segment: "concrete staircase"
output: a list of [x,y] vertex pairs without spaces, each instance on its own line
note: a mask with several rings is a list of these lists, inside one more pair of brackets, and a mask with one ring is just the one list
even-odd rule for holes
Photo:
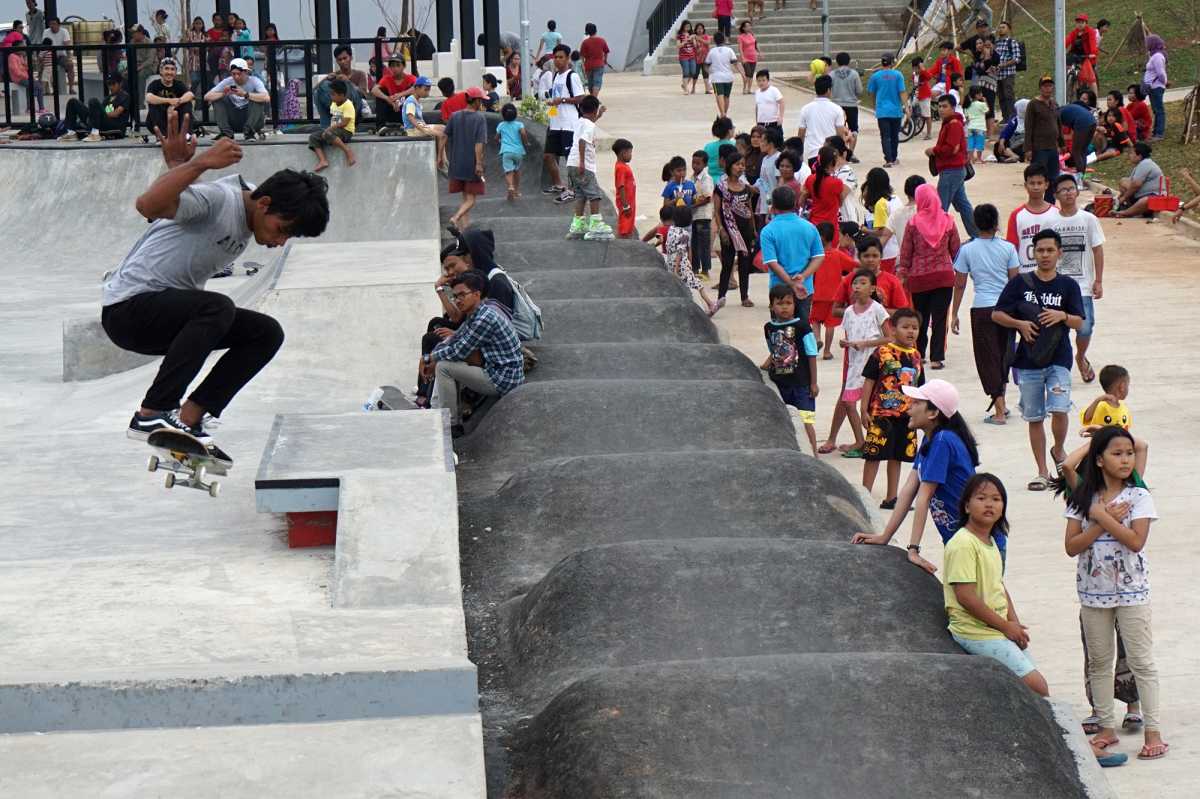
[[[847,51],[861,68],[875,63],[881,53],[897,48],[908,17],[905,0],[829,0],[832,55],[840,51]],[[772,0],[767,0],[765,17],[753,24],[760,54],[759,65],[777,74],[808,71],[809,61],[823,54],[820,11],[810,10],[805,0],[791,0],[785,9],[774,12]],[[710,34],[717,32],[713,0],[697,0],[687,15],[691,23],[703,22]],[[659,60],[653,74],[677,74],[679,69],[674,47],[666,47]],[[737,2],[734,11],[744,13],[744,3]]]

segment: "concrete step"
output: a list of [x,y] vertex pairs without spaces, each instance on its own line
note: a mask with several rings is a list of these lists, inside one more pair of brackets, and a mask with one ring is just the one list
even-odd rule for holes
[[123,799],[170,797],[257,799],[264,797],[336,796],[340,799],[364,799],[385,796],[397,799],[482,799],[486,796],[481,724],[477,713],[316,723],[42,734],[0,735],[0,761],[15,766],[0,770],[0,795],[25,799],[96,796]]

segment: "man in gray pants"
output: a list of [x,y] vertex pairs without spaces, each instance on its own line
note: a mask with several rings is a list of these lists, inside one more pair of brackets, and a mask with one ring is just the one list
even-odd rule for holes
[[220,132],[217,138],[224,137],[233,138],[237,131],[243,132],[247,141],[264,137],[263,130],[265,125],[266,109],[270,102],[270,95],[262,81],[250,72],[246,61],[236,57],[230,63],[230,76],[217,83],[204,97],[205,102],[211,104],[214,120]]

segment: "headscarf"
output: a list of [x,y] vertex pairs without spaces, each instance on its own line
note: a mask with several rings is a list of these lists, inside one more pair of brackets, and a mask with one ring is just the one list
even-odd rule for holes
[[1147,53],[1151,55],[1161,52],[1166,59],[1166,49],[1164,40],[1158,35],[1151,34],[1145,37],[1145,45]]
[[942,208],[939,196],[935,188],[929,184],[921,184],[915,192],[915,198],[917,210],[912,217],[911,224],[915,226],[923,239],[931,247],[936,247],[954,223],[950,216]]
[[1024,134],[1024,119],[1026,109],[1029,103],[1029,99],[1023,98],[1016,101],[1014,106],[1016,117],[1016,132]]

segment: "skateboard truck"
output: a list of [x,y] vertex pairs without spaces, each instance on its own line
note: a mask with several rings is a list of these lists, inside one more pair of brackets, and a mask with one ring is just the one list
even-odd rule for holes
[[205,483],[205,478],[209,476],[206,466],[202,465],[191,467],[187,465],[189,458],[185,453],[173,453],[170,458],[164,459],[156,455],[149,456],[147,467],[149,472],[154,472],[162,470],[167,472],[164,483],[165,487],[169,489],[178,486],[190,487],[206,491],[211,497],[215,498],[219,495],[220,484],[216,479]]

